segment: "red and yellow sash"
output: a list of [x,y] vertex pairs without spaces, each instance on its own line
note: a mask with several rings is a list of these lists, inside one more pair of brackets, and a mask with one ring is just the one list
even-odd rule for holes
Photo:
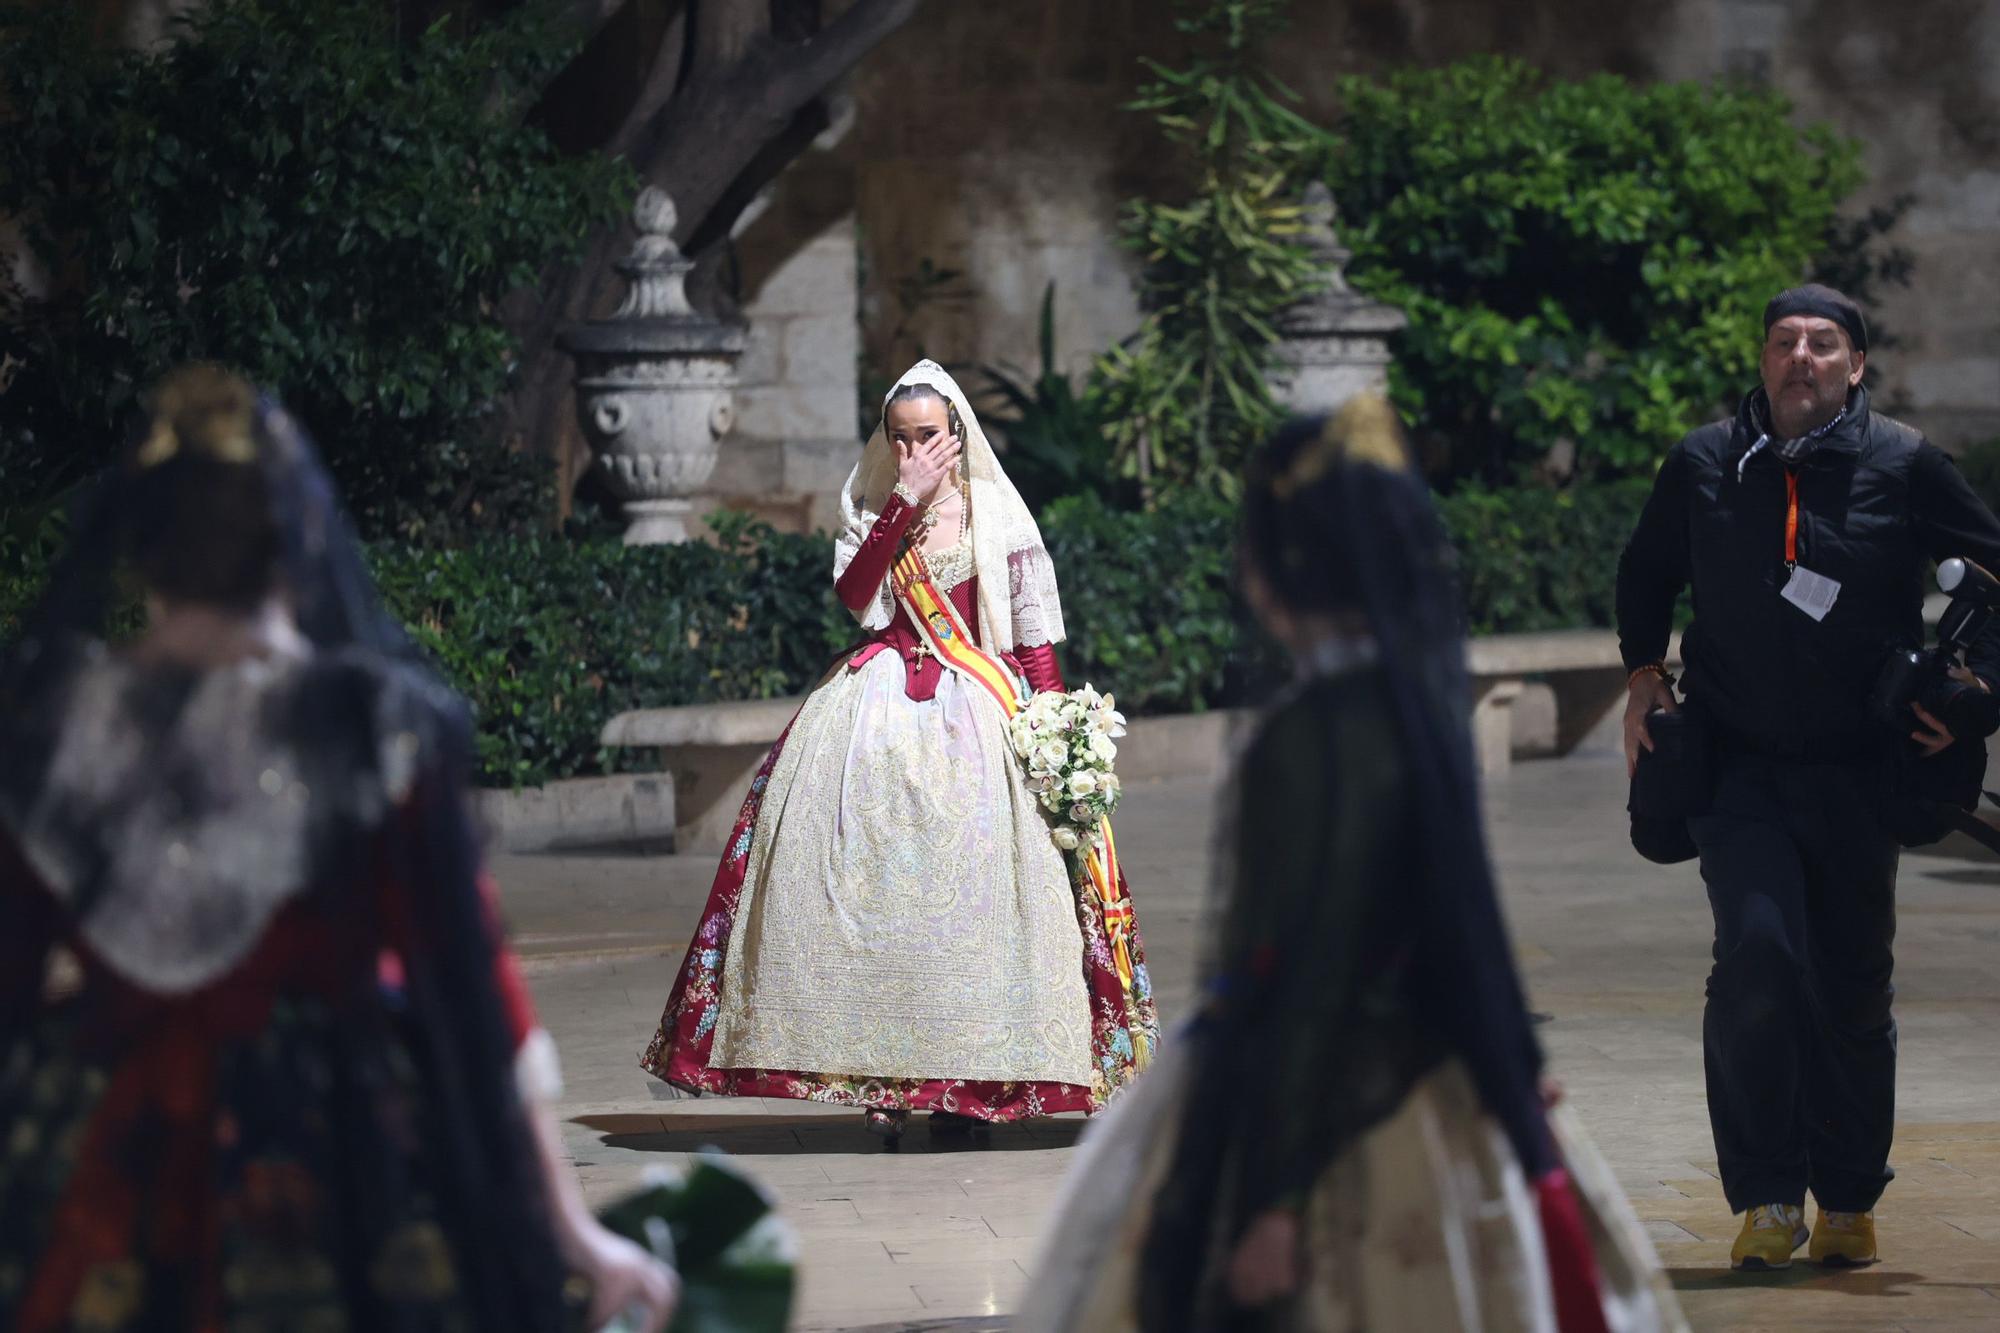
[[[1024,703],[1025,688],[1010,669],[977,645],[950,599],[937,588],[922,557],[914,550],[906,550],[893,567],[892,582],[898,599],[920,634],[919,656],[934,656],[945,666],[987,690],[1011,720]],[[1129,997],[1134,979],[1129,940],[1135,918],[1131,902],[1123,890],[1110,820],[1101,821],[1101,844],[1084,853],[1084,867],[1102,908],[1102,915],[1117,974]]]

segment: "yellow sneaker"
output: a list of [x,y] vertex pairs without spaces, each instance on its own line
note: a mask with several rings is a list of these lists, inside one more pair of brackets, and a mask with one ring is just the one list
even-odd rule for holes
[[1747,1211],[1743,1228],[1732,1248],[1732,1267],[1739,1271],[1769,1271],[1789,1268],[1794,1250],[1807,1242],[1809,1234],[1804,1224],[1803,1206],[1774,1204],[1753,1207]]
[[1838,1212],[1818,1208],[1808,1257],[1815,1263],[1831,1267],[1858,1267],[1873,1263],[1878,1258],[1873,1212]]

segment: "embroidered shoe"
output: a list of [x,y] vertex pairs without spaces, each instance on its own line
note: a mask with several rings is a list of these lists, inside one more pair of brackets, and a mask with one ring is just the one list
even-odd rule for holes
[[1809,1234],[1804,1224],[1803,1206],[1774,1204],[1753,1207],[1747,1211],[1743,1228],[1731,1250],[1732,1267],[1739,1271],[1769,1271],[1787,1269],[1791,1266],[1793,1252],[1808,1241]]
[[1809,1257],[1813,1262],[1829,1267],[1859,1267],[1875,1262],[1878,1256],[1873,1212],[1850,1212],[1830,1211],[1820,1208],[1812,1231]]

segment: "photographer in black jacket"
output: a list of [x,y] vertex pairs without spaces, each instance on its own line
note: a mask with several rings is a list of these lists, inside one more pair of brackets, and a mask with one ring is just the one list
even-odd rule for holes
[[[1869,717],[1869,692],[1889,652],[1923,644],[1922,605],[1929,562],[1958,555],[2000,569],[2000,525],[1944,453],[1908,426],[1872,412],[1862,382],[1869,338],[1861,310],[1833,289],[1812,285],[1782,292],[1766,306],[1761,381],[1733,418],[1695,430],[1670,451],[1618,569],[1617,616],[1630,693],[1624,728],[1628,766],[1652,746],[1648,716],[1677,706],[1664,661],[1677,595],[1691,587],[1696,618],[1684,637],[1685,693],[1713,761],[1709,806],[1689,821],[1717,931],[1704,1025],[1708,1103],[1725,1191],[1732,1211],[1748,1214],[1731,1256],[1738,1269],[1785,1268],[1806,1237],[1802,1203],[1809,1187],[1819,1206],[1809,1251],[1816,1262],[1859,1265],[1877,1258],[1872,1209],[1892,1175],[1887,1162],[1893,1128],[1896,1031],[1890,1008],[1898,838],[1886,813],[1897,773],[1934,760],[1955,738],[1933,712],[1913,705],[1906,740]],[[1965,683],[2000,681],[2000,638],[1988,633],[1974,646]]]

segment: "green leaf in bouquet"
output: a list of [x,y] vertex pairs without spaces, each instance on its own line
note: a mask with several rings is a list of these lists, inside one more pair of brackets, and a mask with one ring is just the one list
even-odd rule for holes
[[606,1227],[642,1245],[677,1268],[683,1285],[682,1300],[669,1333],[781,1333],[788,1321],[796,1283],[797,1239],[792,1227],[776,1213],[773,1200],[758,1184],[721,1154],[703,1154],[684,1172],[650,1172],[642,1189],[612,1204],[599,1215]]

